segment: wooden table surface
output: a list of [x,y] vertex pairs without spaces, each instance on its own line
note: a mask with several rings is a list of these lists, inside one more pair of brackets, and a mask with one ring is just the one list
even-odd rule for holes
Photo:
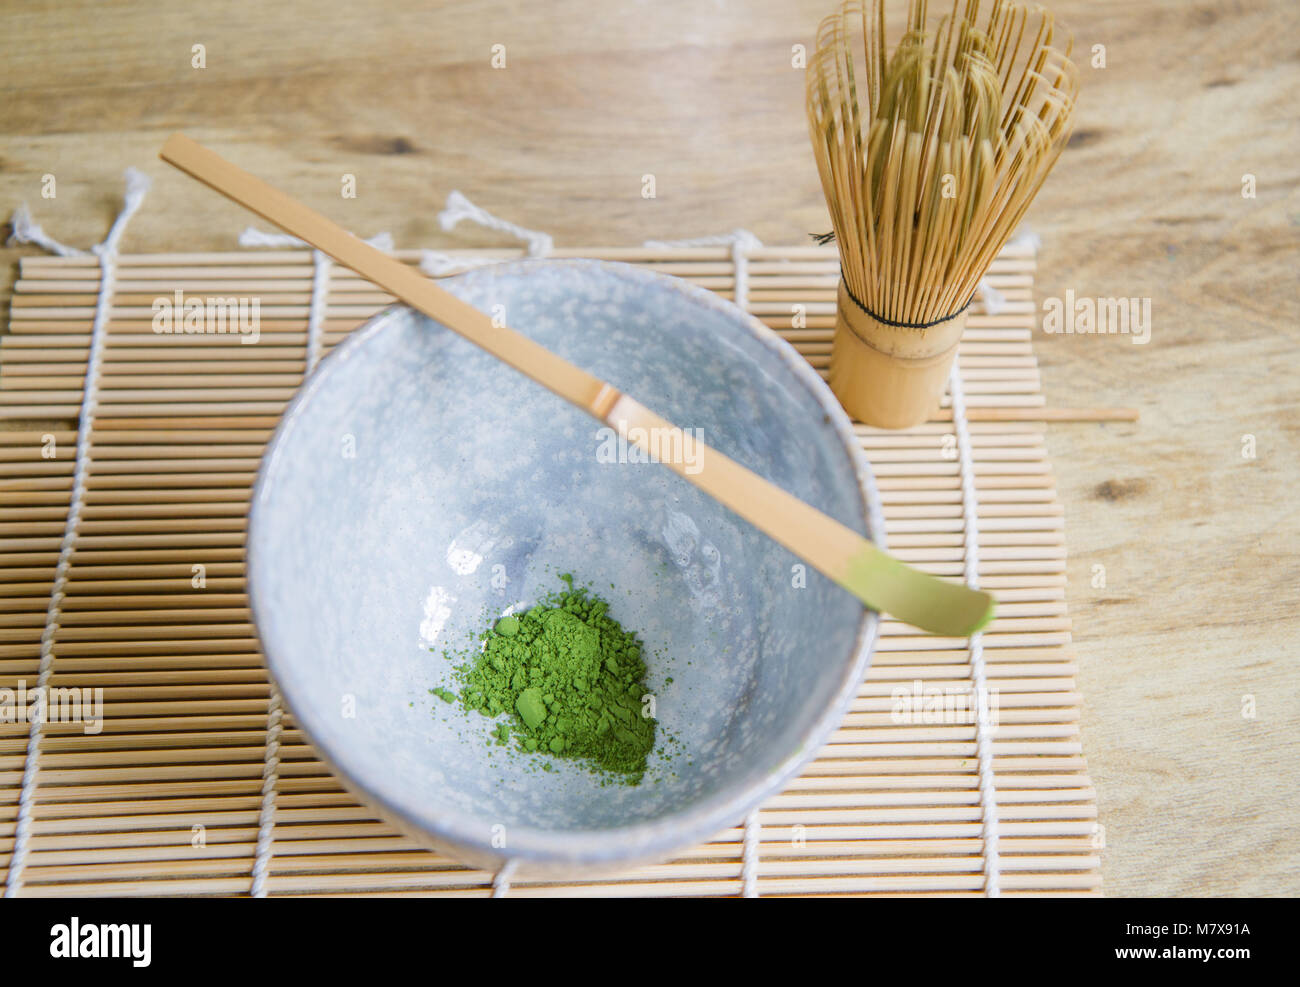
[[[1083,85],[1074,139],[1028,217],[1041,239],[1038,297],[1149,297],[1153,330],[1146,346],[1124,336],[1034,335],[1050,406],[1136,406],[1139,424],[1062,424],[1049,427],[1048,444],[1064,505],[1085,745],[1105,827],[1104,882],[1109,895],[1300,894],[1300,445],[1297,266],[1300,237],[1300,6],[1289,0],[1056,0],[1050,6],[1074,29]],[[624,245],[748,228],[769,244],[799,243],[829,225],[806,134],[801,72],[791,66],[792,45],[810,43],[832,0],[488,3],[319,2],[151,4],[72,1],[0,9],[0,210],[27,200],[50,234],[76,245],[99,241],[119,206],[123,168],[136,164],[156,179],[122,246],[125,251],[231,249],[248,216],[156,160],[163,138],[179,128],[367,235],[389,229],[400,246],[501,245],[500,237],[464,227],[450,240],[434,218],[451,189],[564,245]],[[0,250],[0,292],[8,295],[23,248]],[[356,175],[357,198],[340,196],[342,175]],[[55,175],[57,198],[41,198],[43,175]],[[505,68],[492,68],[493,45],[505,45]],[[641,196],[647,174],[655,175],[656,199]],[[206,67],[193,68],[194,45],[203,45]],[[1095,45],[1105,46],[1105,67],[1093,67]],[[1243,196],[1244,175],[1254,175],[1255,196]]]

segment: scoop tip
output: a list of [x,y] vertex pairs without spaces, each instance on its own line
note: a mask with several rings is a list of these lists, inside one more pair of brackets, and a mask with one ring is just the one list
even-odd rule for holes
[[990,594],[984,593],[986,604],[983,614],[979,617],[969,632],[971,634],[979,633],[992,623],[996,616],[997,607],[995,598]]

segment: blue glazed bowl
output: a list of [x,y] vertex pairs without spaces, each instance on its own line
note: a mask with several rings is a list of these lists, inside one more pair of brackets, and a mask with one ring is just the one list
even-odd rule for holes
[[[493,868],[513,860],[518,876],[571,876],[668,856],[732,826],[797,773],[838,725],[868,666],[879,619],[848,594],[665,467],[628,460],[595,421],[423,315],[398,306],[369,321],[326,358],[292,401],[267,449],[253,493],[247,543],[250,604],[269,669],[296,720],[348,788],[401,828],[473,866]],[[736,307],[689,283],[624,265],[592,261],[530,261],[479,269],[444,282],[449,290],[619,388],[753,470],[878,542],[884,533],[875,489],[848,420],[824,383],[786,342]],[[560,586],[559,573],[570,573],[610,602],[610,615],[644,640],[659,744],[640,786],[608,785],[576,761],[551,758],[554,771],[538,770],[541,757],[488,743],[492,721],[430,696],[430,688],[456,685],[446,651],[459,651],[498,614],[524,608]]]

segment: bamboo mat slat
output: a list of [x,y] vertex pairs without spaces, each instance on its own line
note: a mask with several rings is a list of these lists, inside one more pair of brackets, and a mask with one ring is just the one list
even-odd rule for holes
[[[0,340],[0,665],[0,689],[36,686],[44,635],[50,635],[49,688],[104,688],[103,731],[88,735],[78,723],[46,723],[31,753],[27,723],[0,723],[0,882],[19,895],[247,895],[260,839],[269,855],[265,890],[272,895],[488,895],[494,875],[462,867],[391,829],[343,791],[288,713],[281,720],[273,815],[262,792],[271,694],[248,613],[242,562],[246,506],[261,451],[306,369],[314,268],[309,250],[244,250],[224,253],[119,255],[86,444],[84,483],[56,626],[46,627],[76,479],[78,428],[102,273],[97,257],[24,257],[6,332]],[[1100,894],[1097,810],[1078,732],[1080,703],[1065,595],[1063,515],[1044,447],[1043,421],[1050,419],[1032,346],[1034,250],[1024,245],[1004,249],[988,275],[1006,303],[996,315],[975,303],[960,354],[977,512],[980,583],[1000,597],[999,617],[983,636],[983,673],[998,696],[998,723],[989,736],[998,815],[998,883],[1003,895]],[[977,726],[967,722],[902,724],[894,713],[899,689],[970,689],[974,669],[969,641],[929,637],[885,619],[875,660],[844,722],[803,775],[746,821],[670,861],[580,883],[514,883],[510,895],[737,896],[746,886],[759,895],[980,895],[986,890],[985,806],[980,794]],[[828,369],[839,265],[833,247],[653,247],[554,250],[554,256],[604,257],[680,276],[735,301],[783,336],[824,376]],[[950,399],[933,422],[900,433],[854,426],[878,479],[890,546],[902,559],[945,577],[962,578],[969,544]],[[240,293],[252,284],[261,300],[261,338],[251,347],[232,335],[157,335],[150,328],[154,298]],[[332,271],[318,340],[323,354],[393,300],[349,271]],[[29,787],[27,855],[17,881],[9,879],[24,782]],[[457,251],[469,263],[517,257],[518,250]],[[204,589],[191,588],[201,558]],[[395,252],[411,264],[419,251]]]

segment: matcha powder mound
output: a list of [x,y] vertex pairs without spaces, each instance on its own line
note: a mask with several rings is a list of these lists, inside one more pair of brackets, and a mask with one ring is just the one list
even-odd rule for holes
[[546,598],[524,614],[503,616],[483,636],[483,651],[455,669],[464,706],[488,716],[510,715],[512,729],[497,728],[499,742],[512,737],[521,750],[578,759],[631,785],[640,784],[655,737],[655,719],[643,713],[645,665],[639,640],[607,615],[608,603],[573,585],[572,576],[564,575],[565,589]]

